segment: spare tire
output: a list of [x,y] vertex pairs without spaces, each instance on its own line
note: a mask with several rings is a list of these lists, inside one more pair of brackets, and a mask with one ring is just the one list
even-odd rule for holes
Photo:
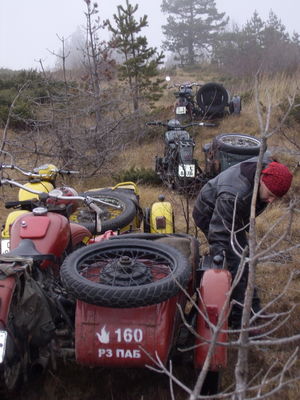
[[203,114],[210,115],[220,114],[224,113],[224,109],[229,103],[229,95],[227,91],[222,84],[211,82],[204,85],[198,90],[196,99],[197,103],[201,110]]
[[108,230],[112,230],[115,231],[123,228],[132,223],[138,211],[135,203],[129,194],[123,193],[121,191],[122,189],[118,190],[108,189],[101,189],[97,190],[93,190],[84,192],[84,196],[88,195],[88,196],[96,198],[105,202],[99,207],[102,209],[101,222],[101,232],[95,232],[95,218],[94,213],[89,210],[82,209],[78,214],[77,221],[80,225],[85,226],[88,230],[94,234],[98,234],[103,233]]
[[250,155],[254,156],[259,154],[260,147],[261,143],[260,139],[249,135],[237,133],[227,133],[221,134],[216,136],[213,141],[213,148],[217,149],[220,151],[236,154]]
[[79,249],[70,254],[65,260],[60,271],[62,281],[67,289],[75,298],[93,305],[108,307],[123,308],[141,307],[162,302],[176,295],[181,289],[186,287],[192,276],[192,269],[189,260],[180,251],[168,245],[141,239],[121,239],[119,240],[108,240]]

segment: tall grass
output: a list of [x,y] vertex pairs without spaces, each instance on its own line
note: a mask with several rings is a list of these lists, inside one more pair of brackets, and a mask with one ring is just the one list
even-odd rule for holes
[[[132,400],[149,399],[170,399],[167,379],[161,378],[152,371],[144,374],[129,370],[92,370],[76,366],[66,368],[62,366],[56,373],[46,376],[45,393],[40,397],[46,400],[63,399],[128,399]],[[229,116],[220,121],[216,128],[195,128],[189,131],[196,141],[195,156],[199,161],[200,166],[204,167],[204,158],[201,146],[220,133],[242,133],[259,136],[259,127],[254,96],[254,81],[235,82],[228,89],[242,97],[242,113],[238,116]],[[80,190],[112,184],[112,177],[114,173],[136,167],[154,168],[155,155],[163,156],[164,143],[163,138],[164,129],[156,128],[160,131],[142,144],[133,143],[117,156],[114,161],[104,169],[102,176],[78,183]],[[272,109],[271,128],[277,127],[286,109],[288,96],[292,97],[299,86],[300,75],[290,76],[281,74],[273,77],[263,76],[260,82],[260,104],[264,114],[262,119],[266,122],[266,112],[270,98],[273,105]],[[262,302],[266,303],[280,293],[291,272],[299,271],[300,256],[297,251],[286,256],[284,260],[275,260],[259,265],[257,273]],[[190,233],[200,238],[200,248],[202,255],[208,249],[205,237],[194,229],[191,214],[194,198],[187,199],[163,186],[157,187],[146,185],[139,185],[140,203],[142,207],[149,207],[162,194],[172,203],[175,215],[176,232],[186,232],[186,215],[188,205],[191,226]],[[270,138],[269,147],[280,159],[285,161],[293,169],[300,160],[295,151],[295,147],[283,137],[282,131],[299,140],[299,124],[290,124]],[[262,351],[252,350],[250,354],[249,368],[253,376],[257,371],[257,367],[266,370],[276,358],[280,367],[295,344],[291,344],[282,349],[266,348]],[[172,72],[172,78],[175,82],[194,81],[222,81],[222,77],[216,76],[213,71],[195,70],[184,71],[177,69]],[[263,236],[272,222],[282,214],[287,203],[284,201],[271,206],[257,221],[257,230],[259,239]],[[274,311],[287,310],[295,303],[300,304],[300,279],[296,274],[290,288],[280,301],[274,305]],[[164,95],[159,104],[165,111],[166,119],[173,118],[172,105],[175,99],[172,91],[166,89]],[[300,332],[300,311],[297,305],[292,320],[282,330],[284,335],[292,335]],[[279,394],[271,398],[295,400],[299,398],[300,382],[292,385]],[[224,385],[232,383],[236,353],[232,350],[229,350],[230,363],[224,375]],[[300,218],[297,213],[292,233],[293,240],[300,240]],[[299,195],[299,178],[296,173],[293,186],[287,198]],[[286,224],[279,224],[272,232],[276,238],[286,229]],[[32,392],[26,393],[21,398],[32,398]],[[181,394],[175,398],[182,399],[187,397]],[[80,377],[78,383],[74,379],[75,375]],[[299,362],[296,367],[300,367]]]

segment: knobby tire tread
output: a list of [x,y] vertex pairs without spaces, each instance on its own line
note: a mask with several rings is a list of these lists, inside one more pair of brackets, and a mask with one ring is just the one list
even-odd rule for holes
[[[62,281],[68,291],[78,299],[87,303],[101,306],[121,308],[128,308],[145,306],[159,303],[172,297],[180,291],[180,286],[185,287],[191,275],[191,267],[186,257],[173,247],[143,239],[122,239],[118,240],[114,240],[88,246],[77,250],[67,257],[64,262],[61,269],[61,275]],[[101,254],[101,250],[108,249],[135,248],[151,250],[168,257],[172,261],[175,266],[173,272],[164,278],[144,285],[125,287],[107,285],[93,282],[81,276],[77,270],[77,265],[87,257],[93,254]]]
[[[124,209],[122,213],[114,218],[102,221],[101,228],[101,232],[97,233],[103,233],[109,230],[115,231],[123,228],[131,223],[135,217],[137,212],[136,206],[132,200],[124,194],[119,193],[112,190],[99,190],[95,191],[85,192],[84,194],[95,198],[108,197],[112,198],[124,204]],[[95,230],[95,226],[94,222],[88,223],[79,221],[79,223],[89,229],[93,234]]]

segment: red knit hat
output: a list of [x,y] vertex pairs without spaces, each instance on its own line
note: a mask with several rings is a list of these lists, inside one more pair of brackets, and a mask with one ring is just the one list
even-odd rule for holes
[[271,162],[262,172],[262,181],[266,186],[275,196],[280,197],[287,193],[291,185],[292,179],[292,175],[289,170],[286,166],[278,162]]

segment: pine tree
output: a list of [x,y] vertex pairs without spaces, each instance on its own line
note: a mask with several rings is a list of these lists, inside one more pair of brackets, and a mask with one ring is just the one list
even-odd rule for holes
[[195,64],[197,58],[206,55],[210,52],[219,32],[226,26],[228,19],[224,19],[225,13],[218,13],[214,0],[163,0],[161,6],[162,13],[168,13],[167,24],[162,27],[166,39],[163,43],[163,47],[167,50],[172,52],[179,56],[181,63]]
[[138,5],[132,6],[128,0],[126,0],[126,8],[120,5],[117,8],[117,14],[113,15],[115,27],[107,20],[108,29],[114,34],[111,41],[112,46],[116,48],[118,52],[122,54],[124,58],[124,62],[120,66],[119,70],[120,74],[120,79],[128,82],[132,96],[134,112],[138,110],[140,101],[142,97],[150,100],[158,100],[161,95],[162,89],[161,85],[163,81],[157,78],[158,74],[158,67],[162,62],[164,56],[162,53],[158,54],[156,48],[148,47],[147,37],[138,35],[142,29],[148,25],[147,16],[145,15],[137,21],[134,16],[138,8]]
[[270,10],[269,15],[269,17],[266,23],[266,27],[264,33],[264,47],[267,47],[279,41],[282,42],[286,42],[286,43],[290,41],[289,35],[286,29],[286,28],[281,21],[277,16],[272,10]]
[[250,20],[246,24],[243,30],[244,33],[248,39],[247,41],[250,42],[254,42],[256,46],[262,47],[263,46],[264,38],[265,24],[258,14],[258,12],[254,11],[253,15]]
[[226,71],[236,76],[241,76],[252,75],[258,72],[276,73],[280,71],[291,72],[296,70],[299,64],[300,56],[299,44],[300,42],[298,34],[294,33],[291,39],[280,19],[270,10],[269,18],[266,22],[261,19],[256,11],[251,18],[242,29],[238,28],[233,31],[224,33],[221,37],[220,45],[214,47],[213,60]]

